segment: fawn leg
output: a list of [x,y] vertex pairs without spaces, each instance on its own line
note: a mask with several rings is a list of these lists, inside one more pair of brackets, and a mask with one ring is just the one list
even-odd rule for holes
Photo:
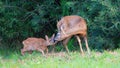
[[46,54],[48,54],[48,48],[46,48]]
[[45,56],[44,51],[41,49],[37,49],[37,51],[41,52],[43,56]]
[[21,53],[23,56],[26,50],[25,49],[21,49]]
[[51,46],[53,47],[52,52],[53,54],[55,51],[55,45]]
[[31,50],[27,52],[29,52],[29,54],[32,54],[33,51]]

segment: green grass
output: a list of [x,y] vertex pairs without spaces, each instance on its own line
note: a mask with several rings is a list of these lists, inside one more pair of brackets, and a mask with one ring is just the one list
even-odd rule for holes
[[42,53],[36,52],[31,53],[33,54],[26,54],[23,56],[21,56],[20,52],[14,51],[15,52],[8,51],[4,52],[6,51],[0,51],[0,68],[120,68],[120,49],[118,49],[114,51],[105,51],[102,53],[93,51],[91,52],[91,56],[87,55],[87,53],[83,56],[82,57],[78,51],[74,52],[70,52],[69,56],[66,52],[58,52],[54,54],[52,54],[54,53],[46,55],[49,57],[44,57],[40,54]]

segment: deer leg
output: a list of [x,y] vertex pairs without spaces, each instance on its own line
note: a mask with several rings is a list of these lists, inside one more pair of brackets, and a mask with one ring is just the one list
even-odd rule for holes
[[67,52],[69,53],[69,48],[68,50],[67,44],[69,40],[71,37],[72,36],[69,37],[64,40],[63,39],[63,44]]
[[90,55],[90,50],[88,44],[88,43],[86,35],[84,38],[87,50],[89,55]]
[[79,37],[79,36],[76,35],[76,37],[78,41],[80,48],[80,52],[81,50],[82,55],[84,55],[83,49],[82,48],[81,41]]

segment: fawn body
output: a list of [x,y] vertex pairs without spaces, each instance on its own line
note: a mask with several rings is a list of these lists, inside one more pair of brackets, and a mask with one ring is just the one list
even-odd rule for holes
[[46,40],[42,38],[33,38],[35,37],[28,38],[22,42],[24,46],[23,45],[23,49],[21,49],[21,53],[23,56],[25,52],[28,51],[30,52],[35,50],[41,52],[42,52],[43,55],[46,55],[44,53],[45,49],[47,54],[48,53],[48,49],[47,46],[51,45],[55,45],[49,41],[52,40],[54,36],[54,34],[49,40],[48,36],[45,36]]

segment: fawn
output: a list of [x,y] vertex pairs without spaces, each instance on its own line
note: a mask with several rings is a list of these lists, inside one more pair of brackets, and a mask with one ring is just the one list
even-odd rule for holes
[[31,51],[35,50],[43,53],[41,54],[44,56],[45,56],[44,52],[45,50],[47,54],[48,53],[48,49],[47,46],[52,45],[53,45],[55,44],[49,41],[53,40],[54,36],[54,33],[51,38],[47,38],[49,37],[46,35],[45,36],[46,40],[42,38],[33,38],[35,37],[28,38],[22,42],[24,46],[23,45],[23,49],[21,49],[21,53],[23,56],[26,51],[27,51],[31,53]]

